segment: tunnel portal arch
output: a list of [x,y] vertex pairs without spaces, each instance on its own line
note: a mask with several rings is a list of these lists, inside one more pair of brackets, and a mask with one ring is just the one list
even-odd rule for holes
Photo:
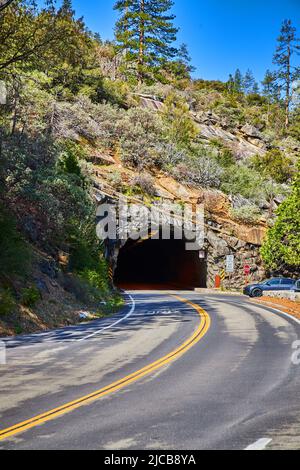
[[157,239],[151,237],[145,240],[140,239],[136,241],[129,239],[120,249],[118,253],[114,275],[114,281],[115,285],[121,288],[131,289],[141,289],[146,288],[161,289],[184,289],[207,288],[207,265],[206,258],[201,258],[199,250],[191,251],[187,250],[185,240],[177,240],[173,238],[169,240]]

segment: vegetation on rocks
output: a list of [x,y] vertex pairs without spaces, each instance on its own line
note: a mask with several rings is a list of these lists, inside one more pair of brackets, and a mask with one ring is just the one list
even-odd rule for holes
[[[134,176],[130,186],[155,198],[155,175],[160,172],[192,187],[212,188],[223,191],[233,200],[232,216],[235,220],[254,224],[263,216],[273,225],[262,252],[267,265],[274,267],[299,265],[299,177],[298,155],[300,144],[299,69],[294,65],[299,45],[294,27],[289,21],[284,22],[274,60],[275,70],[267,72],[262,84],[257,83],[250,69],[244,76],[239,69],[225,83],[191,78],[193,69],[186,46],[176,46],[177,29],[169,0],[117,1],[115,8],[120,14],[116,29],[116,40],[111,42],[88,30],[83,19],[77,18],[70,1],[62,1],[59,6],[51,0],[40,7],[32,0],[15,0],[0,12],[0,90],[6,90],[6,102],[0,105],[0,269],[1,316],[8,315],[22,303],[32,306],[38,301],[35,288],[43,298],[40,264],[54,263],[54,268],[46,269],[47,275],[82,302],[97,303],[110,300],[113,294],[102,244],[95,236],[96,203],[94,197],[92,156],[99,153],[108,156],[139,175]],[[110,184],[118,191],[128,191],[120,172],[111,175]]]

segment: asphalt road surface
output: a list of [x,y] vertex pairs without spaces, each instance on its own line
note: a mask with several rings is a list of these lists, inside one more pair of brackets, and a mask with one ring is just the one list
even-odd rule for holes
[[300,449],[300,366],[292,363],[293,343],[300,338],[300,324],[263,306],[254,304],[242,296],[202,295],[192,292],[131,292],[131,299],[126,309],[116,317],[69,328],[7,340],[7,364],[0,367],[0,449],[29,449],[182,450],[263,448],[270,449]]

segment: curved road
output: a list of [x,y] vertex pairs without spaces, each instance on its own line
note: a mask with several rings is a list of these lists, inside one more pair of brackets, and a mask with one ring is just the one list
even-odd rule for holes
[[300,449],[300,366],[292,363],[293,344],[300,336],[300,324],[265,307],[252,303],[242,296],[202,295],[191,292],[134,292],[126,310],[114,318],[36,335],[7,340],[7,365],[0,368],[0,449],[85,449],[126,450],[147,449],[151,450],[244,449],[252,445],[274,449]]

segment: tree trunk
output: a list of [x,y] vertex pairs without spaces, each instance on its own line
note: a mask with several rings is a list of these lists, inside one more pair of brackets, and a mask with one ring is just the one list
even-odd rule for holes
[[286,114],[286,120],[285,125],[286,129],[288,129],[290,122],[290,104],[291,98],[290,94],[291,90],[291,49],[289,45],[288,49],[288,53],[287,72],[286,93],[286,110],[285,108]]
[[139,48],[138,69],[138,76],[139,84],[141,85],[143,81],[143,73],[144,59],[145,37],[145,21],[143,15],[145,11],[145,0],[140,0],[140,15],[139,38]]
[[15,91],[13,103],[13,109],[12,124],[11,135],[14,135],[16,131],[17,126],[18,114],[18,93],[16,89]]

